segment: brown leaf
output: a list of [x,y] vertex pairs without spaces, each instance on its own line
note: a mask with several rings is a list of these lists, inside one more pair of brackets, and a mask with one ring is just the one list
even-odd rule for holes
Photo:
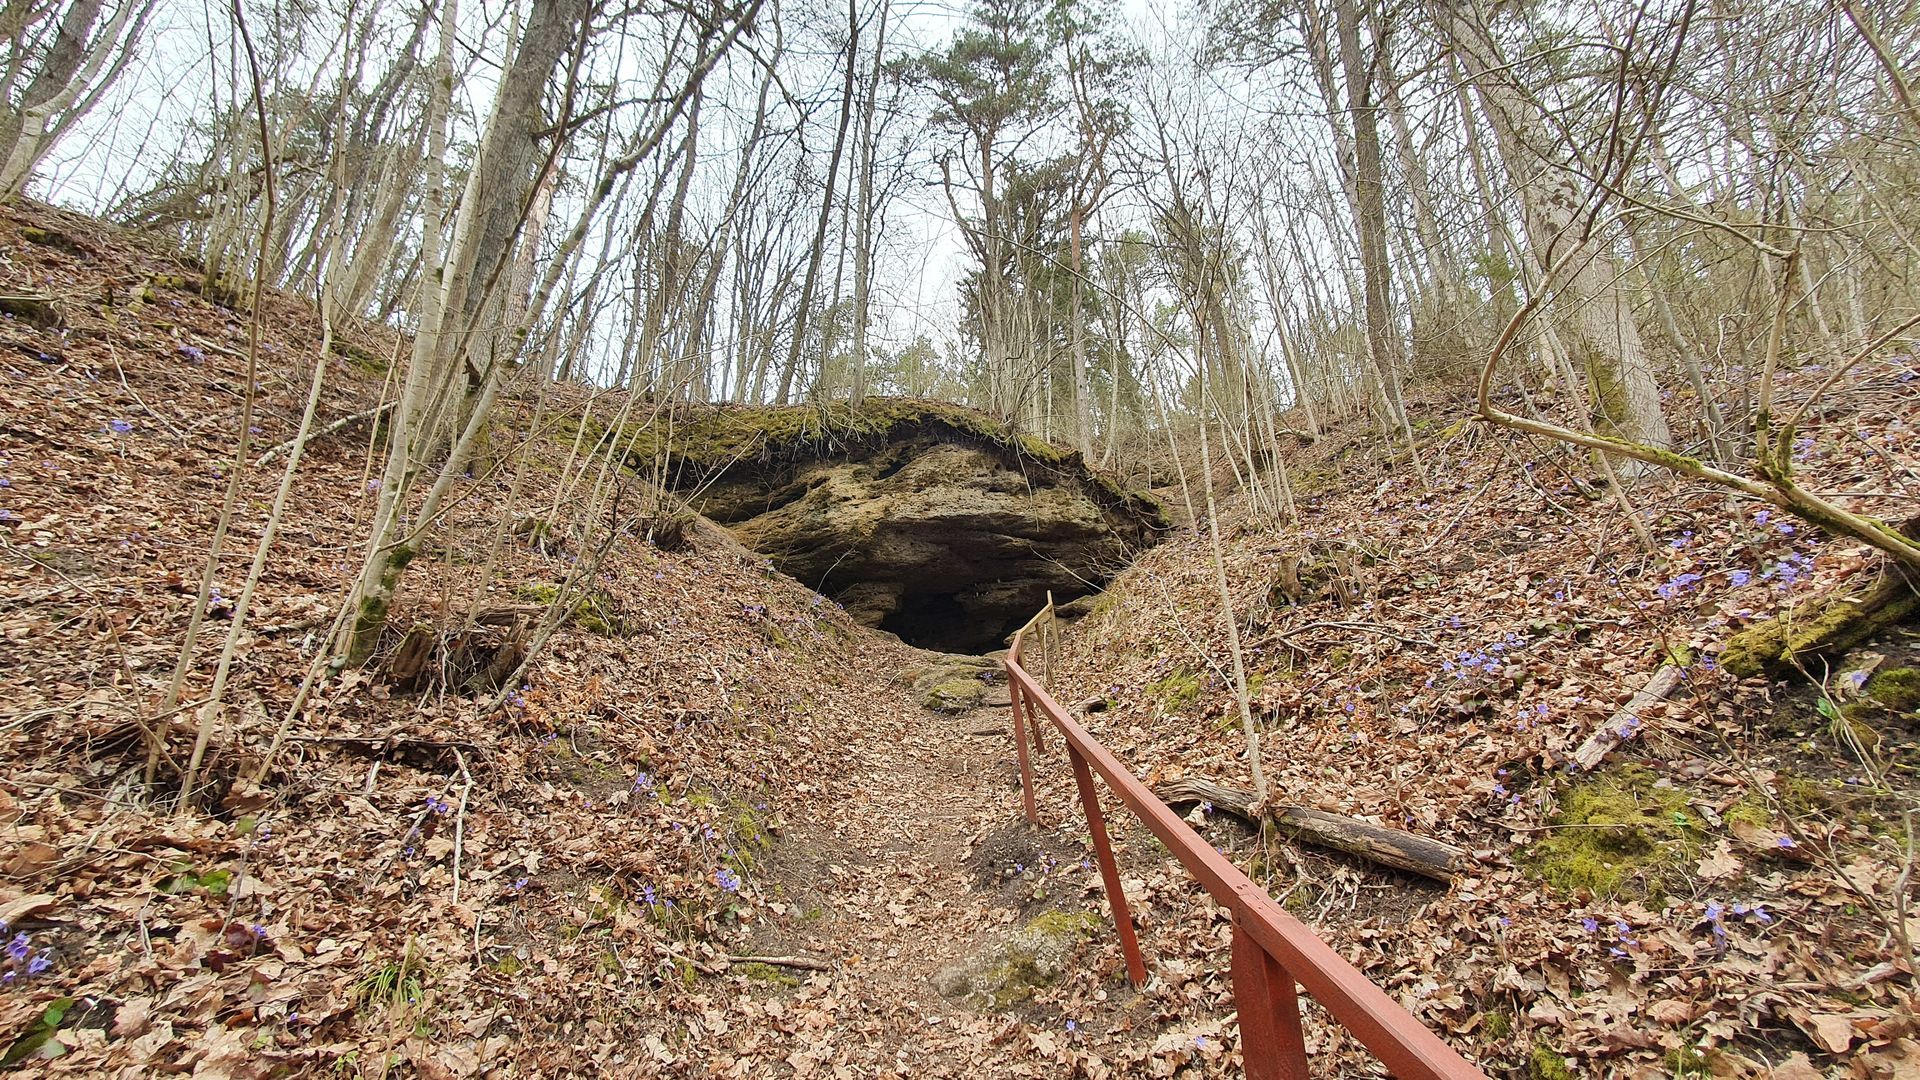
[[1698,864],[1697,872],[1701,881],[1720,881],[1738,876],[1744,868],[1742,862],[1731,853],[1731,843],[1723,837],[1715,846],[1712,852]]
[[1769,1072],[1770,1080],[1825,1080],[1825,1074],[1811,1064],[1805,1054],[1796,1052]]
[[23,917],[55,904],[57,898],[48,894],[34,894],[19,898],[0,906],[0,926],[11,926]]
[[31,877],[57,861],[59,854],[57,849],[44,843],[32,842],[23,845],[17,849],[16,854],[5,866],[4,872],[7,876],[18,879]]
[[1687,1023],[1693,1018],[1694,1012],[1691,1006],[1677,999],[1666,999],[1647,1006],[1646,1015],[1655,1022],[1670,1026],[1676,1026]]
[[1850,1016],[1843,1014],[1812,1014],[1803,1019],[1795,1015],[1795,1021],[1814,1043],[1831,1054],[1844,1054],[1850,1047],[1855,1035]]

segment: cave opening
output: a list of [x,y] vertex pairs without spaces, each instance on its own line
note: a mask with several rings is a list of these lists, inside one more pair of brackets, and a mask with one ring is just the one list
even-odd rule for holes
[[[892,611],[880,618],[877,627],[918,648],[954,654],[983,655],[1006,647],[1008,637],[1031,618],[1044,602],[1044,596],[1029,607],[967,603],[959,593],[949,592],[902,593]],[[1057,603],[1085,593],[1077,590],[1066,595],[1056,594]]]

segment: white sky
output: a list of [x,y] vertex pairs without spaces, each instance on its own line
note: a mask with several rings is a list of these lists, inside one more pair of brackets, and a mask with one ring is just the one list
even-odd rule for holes
[[[171,161],[189,123],[226,108],[245,88],[237,81],[238,47],[222,5],[160,5],[140,52],[107,100],[84,119],[43,166],[37,195],[90,213],[102,213],[129,195],[151,187]],[[923,333],[937,342],[950,337],[958,317],[957,284],[969,267],[963,242],[938,184],[931,175],[909,182],[893,215],[882,257],[895,265],[882,267],[876,283],[877,303],[888,309],[884,336],[900,345]],[[910,0],[895,7],[896,27],[889,32],[900,49],[940,47],[965,17],[965,6],[938,0]],[[1162,56],[1180,35],[1168,29],[1179,24],[1178,0],[1121,0],[1120,15],[1130,35]],[[503,0],[469,0],[461,5],[461,40],[496,48],[502,35]],[[249,11],[254,41],[263,47],[274,31],[269,22],[298,6],[274,5]],[[483,77],[463,82],[463,93],[487,95],[491,82]],[[297,88],[313,75],[288,72],[282,77]],[[931,169],[931,146],[913,165],[922,171]],[[338,57],[327,57],[328,80],[337,76]],[[482,110],[485,103],[470,100],[469,116]],[[397,20],[411,11],[396,6],[389,14]]]

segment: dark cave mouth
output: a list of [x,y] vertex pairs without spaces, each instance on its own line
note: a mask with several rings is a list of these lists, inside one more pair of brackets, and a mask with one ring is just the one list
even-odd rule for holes
[[[1036,596],[1029,605],[1007,599],[970,597],[967,590],[914,592],[903,592],[891,610],[870,625],[899,637],[907,645],[938,652],[979,656],[1006,648],[1008,637],[1026,623],[1045,604],[1047,587],[1017,590],[1021,595],[1030,591]],[[1076,581],[1053,589],[1056,605],[1094,592],[1086,583]]]

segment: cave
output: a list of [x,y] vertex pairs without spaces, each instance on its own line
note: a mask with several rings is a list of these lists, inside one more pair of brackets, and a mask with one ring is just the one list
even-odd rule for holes
[[[692,505],[782,571],[841,604],[853,618],[917,647],[945,653],[980,654],[996,650],[1052,596],[1058,604],[1096,591],[1167,527],[1157,504],[1097,476],[1074,453],[1005,434],[981,414],[948,405],[875,398],[835,430],[818,407],[718,411],[708,424],[726,424],[726,438],[688,422],[681,442],[727,458],[702,462],[684,453],[674,462],[674,482]],[[743,423],[786,434],[747,440],[734,434]]]
[[[1026,606],[966,604],[960,594],[949,592],[905,592],[874,625],[878,629],[891,633],[910,645],[938,652],[961,654],[985,654],[1005,647],[1009,637],[1045,603],[1044,592],[1038,602]],[[1082,584],[1069,593],[1054,592],[1056,604],[1087,593],[1088,589]]]
[[946,653],[988,653],[1004,646],[1008,637],[1031,617],[1014,611],[977,611],[960,602],[960,596],[951,592],[909,592],[902,595],[891,611],[879,619],[879,627],[911,646]]

